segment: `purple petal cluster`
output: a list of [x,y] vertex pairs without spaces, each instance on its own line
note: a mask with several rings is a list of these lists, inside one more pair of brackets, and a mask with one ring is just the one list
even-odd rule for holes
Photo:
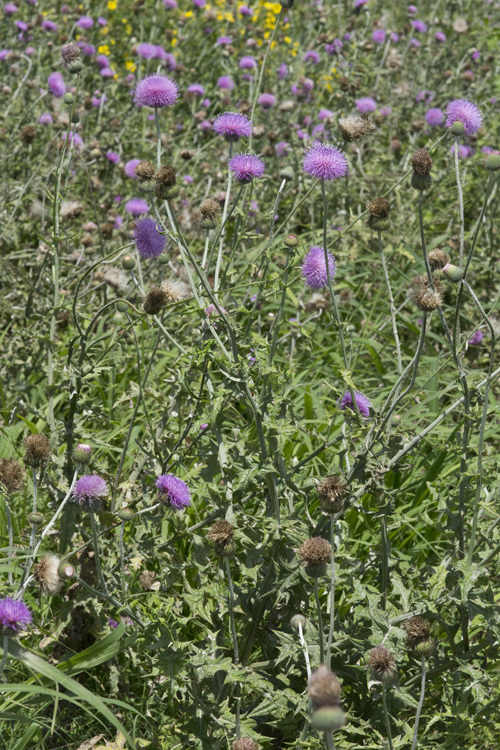
[[[302,266],[302,274],[308,286],[313,289],[320,289],[328,286],[328,275],[324,248],[320,246],[312,246],[304,259]],[[335,276],[336,272],[336,262],[334,256],[329,252],[327,253],[329,274],[332,281]]]
[[146,201],[140,198],[133,198],[125,204],[126,211],[134,216],[138,216],[149,213],[150,208]]
[[19,600],[15,600],[9,597],[0,600],[0,630],[5,635],[14,635],[17,631],[26,629],[25,626],[32,622],[32,614],[30,610],[24,602]]
[[377,107],[376,101],[371,97],[363,97],[355,101],[357,110],[362,114],[366,114],[375,111]]
[[432,108],[427,111],[425,118],[426,122],[429,126],[434,127],[442,125],[444,120],[444,114],[441,109],[437,108]]
[[166,239],[164,235],[160,234],[157,230],[155,221],[150,218],[144,218],[137,221],[133,233],[133,237],[139,254],[141,258],[148,259],[158,257],[164,250],[166,243]]
[[177,83],[167,76],[159,74],[148,75],[138,83],[135,92],[135,100],[138,105],[159,108],[173,105],[179,96],[178,87]]
[[50,93],[57,98],[61,98],[65,95],[66,91],[66,86],[63,78],[61,72],[54,72],[49,75],[47,80]]
[[155,485],[160,490],[160,494],[174,509],[178,510],[191,505],[191,495],[187,484],[172,474],[165,475],[160,475],[157,479]]
[[303,160],[303,170],[317,179],[332,180],[348,175],[349,171],[347,160],[343,152],[339,149],[329,144],[315,144],[305,152]]
[[238,141],[242,137],[250,137],[252,130],[252,124],[249,118],[242,114],[227,112],[217,116],[214,121],[213,128],[216,133],[223,136],[227,141],[234,142]]
[[[365,418],[370,418],[370,411],[371,403],[367,396],[358,391],[354,391],[354,397],[359,414]],[[341,410],[349,409],[354,411],[352,397],[350,392],[346,391],[338,402],[338,405]]]
[[252,179],[261,177],[264,173],[265,165],[261,158],[252,154],[235,154],[229,162],[229,167],[233,173],[238,182],[244,183],[248,183],[252,181]]
[[459,121],[463,123],[466,135],[472,135],[480,129],[482,122],[482,114],[478,107],[468,100],[462,99],[457,99],[449,102],[446,109],[446,127],[451,127],[455,122]]
[[108,494],[108,486],[105,480],[98,475],[83,475],[76,483],[73,489],[73,500],[79,504],[82,509],[91,512],[100,510],[102,502],[102,498]]

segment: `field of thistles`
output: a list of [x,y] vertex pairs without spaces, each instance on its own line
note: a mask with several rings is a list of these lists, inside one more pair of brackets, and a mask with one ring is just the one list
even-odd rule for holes
[[496,341],[500,333],[500,4],[494,1],[383,3],[378,0],[135,0],[83,1],[14,0],[0,7],[1,152],[0,441],[0,745],[3,750],[184,750],[320,750],[497,750],[500,740],[500,462],[499,362]]

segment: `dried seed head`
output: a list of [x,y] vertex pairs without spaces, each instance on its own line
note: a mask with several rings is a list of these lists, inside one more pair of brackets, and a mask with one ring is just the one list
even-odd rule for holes
[[135,168],[135,174],[142,180],[152,180],[155,175],[155,167],[148,161],[141,161]]
[[338,124],[345,140],[350,142],[358,140],[372,133],[375,128],[374,123],[369,118],[356,114],[338,119]]
[[63,67],[68,68],[71,63],[77,60],[79,60],[81,51],[79,46],[75,42],[71,42],[62,46],[60,51],[61,57],[60,63]]
[[20,135],[20,139],[24,144],[28,144],[32,143],[35,138],[37,134],[36,128],[32,125],[25,125],[21,130]]
[[434,643],[432,639],[429,623],[420,616],[416,616],[409,619],[404,625],[407,635],[407,642],[408,648],[420,656],[428,656],[434,651]]
[[34,468],[41,466],[46,461],[50,458],[51,452],[49,441],[45,435],[41,434],[35,434],[27,437],[25,441],[26,454],[24,460],[27,465]]
[[154,571],[144,570],[139,577],[139,580],[144,590],[151,590],[154,582],[155,575]]
[[420,175],[423,176],[429,175],[430,171],[432,167],[432,159],[428,150],[424,148],[420,148],[413,153],[412,160],[412,166],[415,172]]
[[209,198],[203,201],[200,206],[200,211],[203,217],[210,219],[215,219],[220,215],[221,211],[221,207],[219,202],[213,199]]
[[343,509],[344,497],[346,493],[346,483],[338,477],[334,476],[330,476],[323,479],[316,488],[320,499],[321,510],[326,513],[338,513]]
[[148,292],[144,300],[144,311],[148,314],[155,315],[161,311],[169,302],[169,297],[165,290],[161,288],[154,288]]
[[388,218],[390,210],[390,203],[385,198],[376,198],[367,204],[367,208],[372,216],[378,218]]
[[34,575],[41,588],[44,593],[49,594],[53,596],[58,594],[62,586],[62,582],[59,576],[58,570],[61,562],[59,558],[54,555],[46,555],[38,564],[34,565]]
[[195,152],[193,150],[189,149],[185,149],[181,150],[180,155],[183,160],[188,161],[194,157],[195,156]]
[[392,681],[396,672],[396,667],[393,655],[388,649],[381,645],[379,645],[371,650],[369,654],[369,670],[372,677],[386,683]]
[[60,211],[60,215],[64,218],[75,218],[79,216],[84,213],[84,208],[83,204],[78,201],[68,200],[70,201],[63,201],[61,205]]
[[424,283],[417,288],[415,295],[415,298],[418,308],[425,312],[430,312],[441,306],[443,300],[441,291],[435,284],[435,289],[430,288],[428,284]]
[[313,671],[308,682],[308,693],[314,710],[325,707],[334,707],[339,705],[340,701],[340,683],[337,677],[329,668],[323,664]]
[[247,737],[248,738],[244,738],[238,739],[233,742],[233,750],[260,750],[260,745],[256,741],[252,739]]
[[21,488],[24,482],[24,469],[18,462],[13,459],[6,459],[2,458],[0,461],[0,489],[12,493]]
[[303,615],[297,614],[290,619],[290,625],[294,631],[299,632],[299,625],[303,632],[307,624],[306,618]]
[[234,555],[234,528],[231,523],[224,519],[218,519],[211,527],[208,533],[208,538],[215,546],[215,552],[218,557],[228,557]]
[[298,550],[298,554],[302,561],[308,574],[312,577],[321,577],[326,571],[326,565],[331,557],[331,546],[328,541],[320,537],[316,537],[305,540]]
[[169,304],[175,303],[187,298],[190,294],[190,289],[185,283],[177,279],[170,278],[164,280],[162,283],[161,288],[167,295]]
[[439,270],[443,269],[445,265],[449,263],[449,258],[446,252],[440,248],[436,248],[429,252],[428,257],[429,263],[432,270]]
[[[165,165],[160,167],[154,176],[155,181],[157,186],[167,188],[173,187],[176,183],[176,170],[170,165]],[[137,165],[136,172],[138,167],[142,165]]]

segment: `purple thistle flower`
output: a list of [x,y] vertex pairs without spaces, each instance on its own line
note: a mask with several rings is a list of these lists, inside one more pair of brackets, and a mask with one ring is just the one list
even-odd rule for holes
[[418,12],[416,6],[412,5],[409,5],[407,8],[408,13],[413,15],[417,13]]
[[370,113],[376,110],[377,106],[376,101],[371,97],[363,97],[356,100],[355,104],[358,111],[362,114]]
[[133,198],[125,204],[126,211],[134,216],[138,216],[149,213],[150,208],[146,201],[140,198]]
[[120,159],[120,155],[116,152],[108,151],[106,154],[106,158],[111,162],[115,164],[119,163]]
[[345,156],[343,152],[337,148],[329,144],[314,144],[305,153],[303,160],[303,170],[317,179],[332,180],[345,176],[349,174],[349,167]]
[[164,7],[167,9],[176,9],[177,7],[177,1],[175,0],[163,0]]
[[417,48],[421,46],[421,42],[417,39],[415,38],[411,38],[409,42],[409,45],[412,47]]
[[38,118],[38,122],[41,124],[51,124],[53,123],[53,119],[50,113],[44,113]]
[[[78,133],[73,133],[75,132],[71,131],[69,133],[69,141],[73,143],[74,148],[79,148],[83,147],[83,141],[81,137]],[[67,135],[65,131],[62,135],[62,140],[66,140]]]
[[339,53],[343,49],[343,44],[341,40],[336,38],[329,44],[325,45],[325,51],[328,55],[333,56]]
[[446,36],[443,32],[439,31],[435,33],[435,37],[436,41],[444,43],[445,41],[446,43]]
[[238,12],[242,15],[245,16],[250,16],[254,13],[253,12],[247,5],[242,5],[238,8]]
[[24,602],[20,600],[15,600],[9,597],[0,600],[0,630],[5,635],[10,636],[15,635],[17,631],[27,629],[24,627],[32,622],[32,614],[30,610]]
[[142,218],[137,221],[133,233],[133,237],[135,241],[138,252],[141,258],[148,259],[157,257],[163,253],[166,244],[166,240],[165,236],[159,233],[156,227],[156,222],[150,218]]
[[233,43],[233,39],[230,37],[225,35],[223,36],[218,37],[216,44],[220,46],[228,45]]
[[259,96],[258,100],[258,104],[264,109],[268,109],[273,107],[276,103],[276,98],[273,94],[265,92]]
[[49,19],[45,19],[41,24],[41,28],[47,31],[57,31],[57,24]]
[[205,88],[200,84],[199,83],[195,83],[190,85],[189,86],[187,90],[188,94],[203,96],[205,92]]
[[[370,412],[371,402],[365,395],[358,391],[354,391],[354,397],[359,414],[365,418],[370,418]],[[337,403],[337,404],[341,410],[349,409],[354,411],[352,397],[350,392],[346,391]]]
[[222,89],[232,90],[234,87],[234,83],[232,79],[228,76],[223,76],[219,77],[217,82],[217,86]]
[[[308,286],[313,289],[321,289],[328,286],[328,275],[325,257],[325,252],[323,247],[319,246],[312,246],[304,259],[302,266],[302,274]],[[336,271],[336,264],[334,256],[328,252],[328,268],[331,281],[335,277]]]
[[226,112],[217,116],[214,121],[213,126],[213,130],[218,134],[224,136],[227,141],[234,142],[238,141],[242,137],[250,137],[252,130],[252,124],[249,118],[243,114]]
[[482,122],[482,112],[471,102],[464,99],[456,99],[449,102],[446,109],[447,118],[445,123],[446,127],[451,127],[455,122],[459,121],[463,123],[466,135],[472,135],[480,129]]
[[152,59],[157,57],[157,49],[156,45],[150,43],[144,42],[146,43],[141,43],[137,46],[136,51],[139,56],[144,59]]
[[318,114],[318,120],[323,121],[334,117],[334,112],[328,109],[321,109]]
[[132,159],[125,164],[124,168],[124,172],[127,177],[134,179],[139,179],[135,172],[136,166],[142,161],[139,159]]
[[287,65],[285,63],[281,63],[279,67],[278,72],[278,78],[281,80],[285,79],[288,75],[289,70]]
[[314,64],[318,64],[320,61],[320,56],[317,51],[313,50],[310,50],[305,53],[303,57],[303,61],[306,62],[310,61],[314,63]]
[[377,29],[373,32],[372,36],[372,40],[377,44],[381,44],[385,42],[386,31],[383,29]]
[[428,29],[428,28],[425,22],[421,20],[417,19],[416,19],[411,22],[414,30],[417,33],[426,33]]
[[79,28],[86,29],[87,29],[91,28],[94,24],[94,20],[89,16],[83,16],[78,19],[78,20],[76,24]]
[[168,502],[174,509],[178,510],[191,505],[191,495],[187,485],[173,474],[166,474],[158,477],[155,483],[156,487],[160,490],[160,497]]
[[108,486],[105,480],[98,475],[83,475],[76,483],[73,490],[73,501],[78,503],[82,509],[91,512],[98,512],[101,508],[102,502],[102,498],[108,494]]
[[483,332],[479,330],[478,330],[469,338],[468,343],[470,345],[479,345],[482,343],[484,336]]
[[256,67],[257,65],[255,58],[252,56],[244,56],[240,59],[239,64],[239,68],[244,69],[252,69]]
[[262,177],[265,167],[265,165],[261,158],[252,154],[235,154],[229,162],[229,167],[233,173],[238,182],[244,183],[248,183],[252,181],[252,179]]
[[135,100],[137,104],[154,108],[164,107],[173,105],[179,96],[178,87],[177,83],[170,78],[160,74],[153,74],[146,77],[136,85]]
[[441,109],[437,108],[432,108],[427,111],[425,117],[426,123],[432,127],[434,127],[442,125],[444,120],[444,114]]
[[14,14],[18,11],[18,7],[13,3],[7,3],[4,7],[3,9],[5,14],[10,15]]
[[48,76],[47,80],[50,93],[57,98],[61,98],[65,95],[66,91],[66,86],[63,78],[61,72],[53,72]]

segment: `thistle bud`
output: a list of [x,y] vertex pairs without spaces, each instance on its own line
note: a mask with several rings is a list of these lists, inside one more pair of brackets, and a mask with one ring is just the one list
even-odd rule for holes
[[452,125],[450,129],[451,133],[455,136],[459,137],[464,135],[465,133],[465,128],[464,123],[458,120],[452,124]]
[[74,96],[70,93],[69,92],[65,94],[63,100],[66,105],[70,105],[74,103]]
[[71,61],[70,61],[67,66],[68,71],[73,74],[77,74],[78,73],[82,70],[84,66],[82,61],[79,59]]
[[155,180],[144,180],[139,183],[139,191],[144,194],[150,194],[155,193],[156,195],[157,187]]
[[464,276],[464,272],[462,268],[449,263],[447,263],[442,269],[443,275],[452,282],[457,283],[462,280]]
[[296,632],[299,632],[299,625],[303,632],[307,624],[306,618],[303,615],[297,614],[291,617],[290,624],[291,628]]
[[116,305],[117,310],[120,312],[124,313],[128,311],[129,310],[129,306],[126,301],[120,300],[119,300]]
[[289,248],[294,248],[298,246],[299,242],[298,238],[293,234],[290,234],[286,235],[283,241],[285,246]]
[[334,707],[327,707],[314,711],[311,716],[311,724],[317,731],[332,732],[339,730],[345,725],[345,713],[339,705]]
[[338,513],[343,510],[344,499],[347,485],[343,480],[335,476],[329,476],[322,480],[317,486],[317,490],[320,500],[320,505],[323,512],[331,514]]
[[292,8],[294,3],[294,0],[279,0],[280,4],[281,5],[283,9],[288,10]]
[[280,170],[279,175],[280,179],[288,181],[290,181],[294,180],[295,176],[295,175],[294,171],[292,167],[285,167]]
[[44,519],[42,513],[36,511],[31,513],[28,516],[28,520],[30,524],[37,526],[43,524]]
[[414,172],[412,176],[412,187],[419,191],[425,191],[431,188],[432,183],[432,179],[430,175],[421,175],[416,172]]
[[176,185],[164,190],[164,199],[168,200],[172,200],[178,197],[180,193],[180,188]]
[[58,574],[60,578],[64,580],[68,580],[72,578],[75,574],[75,570],[73,566],[64,561],[59,564],[58,570]]
[[136,262],[134,258],[130,256],[125,256],[122,260],[122,268],[125,270],[131,270],[135,268]]
[[486,169],[492,172],[500,170],[500,152],[496,152],[488,155],[485,160],[484,165]]
[[78,444],[75,450],[73,455],[75,462],[84,465],[88,464],[90,462],[92,449],[90,445],[86,444]]
[[330,561],[332,549],[330,543],[326,540],[320,537],[316,537],[305,540],[298,550],[298,554],[301,559],[307,574],[314,578],[318,578],[325,574],[327,561]]
[[117,513],[119,519],[122,521],[126,522],[132,520],[135,514],[132,510],[128,508],[124,508]]

